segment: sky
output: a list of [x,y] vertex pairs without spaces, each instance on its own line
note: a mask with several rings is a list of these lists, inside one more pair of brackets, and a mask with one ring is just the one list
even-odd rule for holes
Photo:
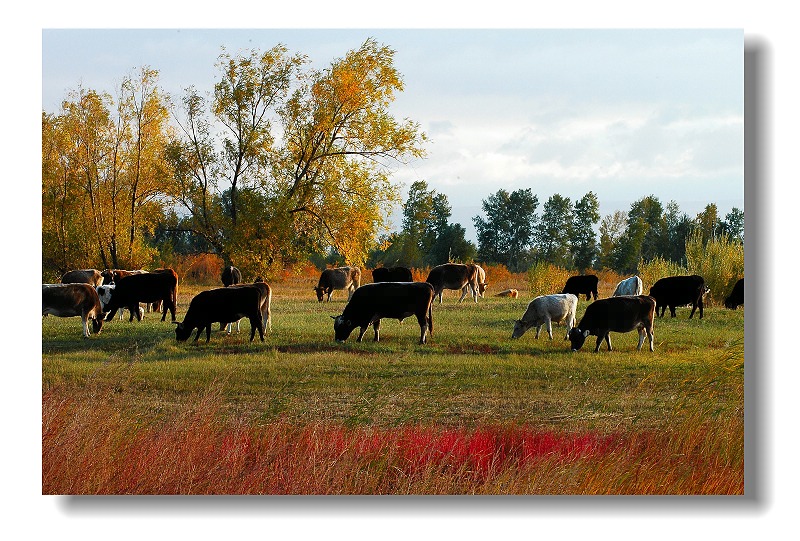
[[[744,208],[744,35],[742,29],[677,30],[599,29],[577,30],[539,29],[362,29],[148,29],[44,29],[42,33],[42,110],[56,114],[69,92],[80,87],[113,93],[123,77],[146,65],[159,71],[162,88],[179,98],[190,84],[202,92],[210,92],[217,78],[215,63],[223,47],[231,54],[253,48],[265,50],[279,43],[308,56],[312,67],[322,69],[371,37],[395,50],[395,66],[403,76],[404,88],[390,108],[396,117],[413,119],[429,137],[426,158],[395,167],[392,179],[403,187],[403,196],[412,182],[424,179],[433,190],[446,195],[452,207],[451,222],[462,223],[471,241],[476,239],[472,218],[482,212],[480,203],[495,191],[530,188],[539,198],[539,209],[555,192],[576,201],[591,190],[598,196],[601,216],[620,210],[626,213],[634,201],[653,194],[665,204],[673,200],[692,217],[714,202],[722,217],[733,207]],[[391,219],[399,227],[399,209]]]

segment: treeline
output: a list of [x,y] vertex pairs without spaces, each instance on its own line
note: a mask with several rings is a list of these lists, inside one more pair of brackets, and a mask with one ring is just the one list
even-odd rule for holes
[[[177,256],[212,252],[249,275],[275,276],[280,269],[310,260],[316,263],[426,267],[450,261],[499,263],[518,273],[541,261],[569,269],[607,268],[632,273],[641,262],[659,258],[680,263],[685,259],[685,238],[699,230],[706,240],[722,234],[742,242],[744,217],[737,208],[721,219],[712,203],[696,217],[685,216],[673,201],[665,206],[653,195],[635,202],[626,216],[622,211],[599,219],[597,196],[591,191],[577,201],[555,194],[542,203],[530,189],[497,191],[482,202],[482,214],[472,219],[478,234],[477,245],[466,239],[463,225],[450,222],[451,207],[445,195],[429,188],[425,181],[414,182],[404,203],[398,186],[389,180],[393,167],[424,155],[426,136],[415,121],[392,117],[388,108],[404,84],[393,63],[394,51],[370,39],[323,69],[311,69],[304,54],[291,54],[283,45],[232,55],[224,50],[218,57],[216,85],[204,92],[189,86],[182,96],[169,96],[160,88],[158,71],[146,66],[123,78],[113,94],[83,87],[70,92],[57,113],[42,113],[42,274],[52,281],[68,270],[79,268],[152,268],[173,265]],[[388,233],[388,218],[397,204],[402,204],[401,230]]]
[[551,195],[543,204],[538,214],[539,198],[530,188],[511,191],[500,189],[482,201],[483,214],[474,217],[473,222],[477,232],[477,245],[465,238],[465,228],[457,223],[450,223],[451,209],[446,196],[429,188],[425,181],[417,181],[412,185],[404,205],[401,230],[382,237],[379,247],[370,253],[368,265],[427,267],[447,262],[467,262],[475,260],[490,264],[502,264],[513,272],[523,272],[542,262],[578,272],[607,268],[625,274],[637,272],[643,262],[662,260],[686,266],[687,241],[693,237],[704,246],[712,239],[725,238],[735,243],[743,243],[744,212],[735,207],[722,219],[714,203],[709,203],[701,214],[691,217],[681,211],[677,203],[670,201],[665,207],[657,197],[650,195],[634,202],[626,215],[619,210],[600,219],[597,195],[590,191],[575,202],[558,194]]

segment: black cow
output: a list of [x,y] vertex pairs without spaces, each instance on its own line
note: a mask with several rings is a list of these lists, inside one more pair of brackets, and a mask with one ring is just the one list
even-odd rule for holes
[[380,319],[387,318],[402,320],[407,317],[416,316],[421,329],[420,344],[426,344],[426,330],[433,334],[432,304],[434,296],[433,286],[425,282],[402,283],[398,282],[384,282],[364,285],[356,290],[340,316],[333,316],[335,338],[337,342],[344,342],[356,327],[361,328],[357,341],[361,341],[370,323],[374,330],[374,341],[379,341]]
[[81,270],[74,270],[66,272],[61,279],[61,284],[78,283],[85,283],[95,287],[103,284],[104,280],[101,272],[95,269],[85,269]]
[[167,311],[171,311],[171,321],[176,321],[177,288],[178,280],[177,273],[172,269],[165,269],[159,272],[135,274],[119,279],[116,283],[114,288],[108,290],[109,299],[103,301],[108,311],[105,321],[111,321],[119,308],[127,308],[131,313],[129,321],[132,321],[134,312],[140,322],[142,317],[139,307],[139,303],[149,303],[162,302],[163,306],[162,322],[166,320]]
[[578,351],[582,346],[589,335],[597,335],[595,354],[599,349],[604,338],[610,352],[612,349],[609,332],[629,332],[638,329],[639,339],[637,350],[641,349],[646,335],[649,339],[650,351],[654,351],[654,343],[653,324],[656,301],[650,296],[618,296],[595,301],[588,306],[577,327],[571,329],[568,335],[573,351]]
[[735,283],[731,292],[729,296],[725,298],[724,303],[725,307],[729,309],[735,310],[739,305],[744,305],[744,278],[741,278]]
[[95,334],[101,333],[103,318],[103,310],[96,289],[92,285],[84,283],[70,283],[66,284],[43,284],[42,291],[42,315],[53,315],[59,317],[67,317],[80,316],[83,324],[83,337],[88,339],[90,335],[88,321],[92,320],[92,329]]
[[347,267],[325,269],[321,274],[317,287],[313,288],[317,296],[319,302],[323,302],[323,298],[327,295],[327,301],[330,301],[333,290],[348,290],[348,300],[351,298],[355,290],[360,286],[361,276],[361,270],[357,267]]
[[212,324],[216,322],[223,323],[233,322],[245,317],[249,319],[251,327],[250,342],[254,340],[256,330],[258,330],[262,343],[264,339],[264,329],[262,315],[262,293],[259,287],[240,285],[233,287],[224,287],[203,291],[194,296],[190,302],[183,322],[174,322],[176,326],[176,339],[181,342],[187,340],[196,327],[197,331],[194,341],[198,341],[201,331],[206,330],[206,343],[210,340]]
[[672,317],[676,317],[675,307],[691,304],[692,308],[689,319],[693,317],[695,312],[699,307],[699,318],[703,319],[703,296],[708,292],[703,277],[696,275],[689,276],[672,276],[659,279],[650,289],[649,295],[656,300],[658,318],[663,316],[668,306]]
[[380,267],[372,270],[373,283],[386,282],[413,282],[413,278],[411,270],[405,267],[399,266],[394,267]]
[[561,293],[564,294],[573,294],[580,298],[580,295],[585,295],[587,301],[593,297],[596,301],[598,298],[598,284],[599,280],[596,275],[582,275],[569,277]]
[[[270,286],[261,280],[250,284],[235,284],[228,287],[232,288],[249,287],[255,287],[260,291],[259,306],[262,316],[262,326],[267,330],[271,330],[271,297],[272,295]],[[232,329],[232,322],[227,322],[227,334],[230,334]],[[220,331],[226,326],[226,323],[220,322]],[[239,324],[239,320],[237,320],[237,334],[240,329]]]
[[433,267],[425,281],[434,287],[435,294],[439,297],[440,305],[442,302],[442,292],[444,289],[459,290],[463,290],[458,302],[462,302],[470,289],[472,292],[473,300],[477,303],[478,293],[479,295],[478,273],[477,266],[473,264],[462,264],[448,263]]
[[238,284],[242,282],[242,278],[240,270],[234,266],[228,266],[223,269],[221,276],[221,281],[225,287],[232,285]]

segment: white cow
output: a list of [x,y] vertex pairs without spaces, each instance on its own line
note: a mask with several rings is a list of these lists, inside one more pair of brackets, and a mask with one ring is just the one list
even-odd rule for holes
[[575,325],[578,297],[572,294],[552,294],[536,297],[531,301],[521,319],[515,322],[512,338],[520,338],[530,327],[536,327],[536,339],[538,339],[542,325],[546,325],[548,336],[552,341],[552,322],[559,323],[565,323],[567,328],[565,339],[569,336],[569,332]]
[[618,283],[612,296],[635,296],[642,295],[643,287],[641,279],[637,276],[633,276],[624,280],[623,280]]

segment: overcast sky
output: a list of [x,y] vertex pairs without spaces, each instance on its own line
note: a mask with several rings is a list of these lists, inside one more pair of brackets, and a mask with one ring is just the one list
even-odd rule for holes
[[315,68],[322,68],[372,37],[396,50],[396,67],[403,76],[405,89],[392,106],[396,116],[417,120],[430,138],[427,158],[398,168],[393,178],[406,188],[415,180],[426,180],[430,187],[447,196],[454,210],[451,220],[466,226],[469,238],[476,238],[471,218],[481,212],[481,201],[499,189],[531,188],[542,203],[555,192],[575,201],[591,190],[597,194],[603,215],[629,208],[632,202],[652,193],[665,204],[673,199],[692,217],[708,203],[717,203],[722,218],[732,207],[744,207],[743,156],[743,77],[744,33],[740,30],[131,30],[42,30],[42,109],[55,114],[69,91],[81,87],[113,93],[121,78],[141,66],[156,68],[165,91],[179,95],[191,84],[203,92],[210,91],[217,78],[215,63],[223,45],[232,54],[247,48],[267,49],[281,42],[293,52],[306,53]]

